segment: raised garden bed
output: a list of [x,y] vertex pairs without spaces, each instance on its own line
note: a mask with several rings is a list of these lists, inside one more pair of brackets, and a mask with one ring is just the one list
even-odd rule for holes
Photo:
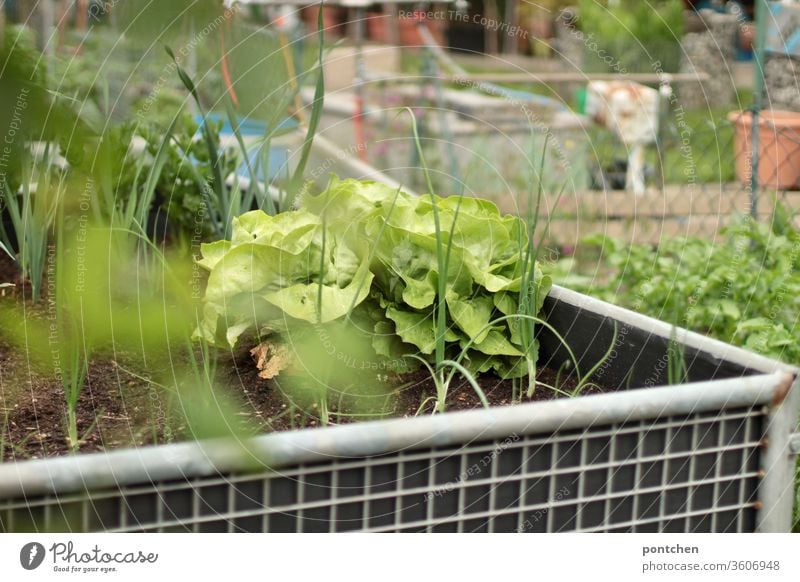
[[[794,469],[792,437],[800,408],[795,369],[687,331],[673,335],[669,325],[561,288],[554,288],[544,304],[545,319],[565,338],[583,366],[600,360],[617,333],[613,351],[594,378],[619,392],[440,415],[280,433],[258,437],[245,445],[224,441],[187,443],[0,465],[0,531],[492,531],[626,531],[717,532],[786,531],[790,530]],[[673,337],[682,345],[689,384],[665,387],[667,354]],[[562,343],[540,329],[540,362],[562,361]]]
[[[492,203],[466,196],[437,196],[425,141],[437,128],[430,117],[421,136],[413,113],[407,119],[428,195],[416,197],[349,156],[363,153],[362,142],[344,150],[314,136],[324,126],[324,33],[319,29],[317,67],[300,75],[278,96],[250,109],[236,56],[223,48],[225,111],[206,112],[214,88],[196,84],[169,47],[170,66],[190,95],[199,117],[172,112],[151,95],[128,123],[107,124],[98,136],[94,117],[46,84],[37,51],[26,48],[9,59],[19,65],[4,86],[24,86],[12,126],[26,114],[3,182],[0,223],[0,461],[0,532],[52,531],[785,531],[790,527],[798,408],[797,370],[556,287],[538,265],[543,241],[536,238],[542,191],[549,189],[547,143],[540,143],[539,179],[526,157],[524,178],[512,190],[526,193],[525,217],[502,215]],[[301,110],[298,92],[315,77],[311,115],[297,114],[296,157],[279,144],[290,104]],[[464,114],[497,106],[460,91],[452,94]],[[260,84],[297,68],[292,61],[264,63]],[[380,183],[337,180],[327,174],[337,165]],[[56,111],[54,127],[35,117],[44,110]],[[96,104],[112,121],[107,90]],[[513,130],[519,111],[498,112]],[[243,112],[265,122],[255,133]],[[145,124],[145,114],[155,104],[159,114]]]

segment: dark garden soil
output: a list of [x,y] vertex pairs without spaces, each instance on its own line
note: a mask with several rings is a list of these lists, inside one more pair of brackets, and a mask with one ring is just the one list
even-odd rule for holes
[[[85,387],[79,399],[78,412],[79,452],[89,452],[164,443],[189,439],[190,435],[178,413],[179,405],[161,389],[133,374],[127,367],[112,360],[92,362]],[[0,455],[4,461],[58,456],[70,452],[66,432],[66,407],[63,389],[55,379],[44,377],[31,370],[26,355],[0,343]],[[260,378],[252,360],[221,357],[219,368],[226,368],[231,395],[240,403],[238,416],[243,425],[258,432],[269,432],[319,426],[321,422],[314,406],[304,411],[293,405],[291,396],[284,391],[279,381],[267,381]],[[435,386],[428,374],[422,371],[387,379],[383,411],[371,418],[406,417],[432,413],[434,404]],[[481,401],[467,382],[456,378],[447,395],[447,412],[481,408]],[[512,404],[513,382],[484,374],[478,381],[492,407]],[[353,421],[349,409],[337,410],[336,403],[331,403],[330,424],[345,424]],[[560,396],[539,385],[532,400],[549,400]],[[555,384],[555,372],[549,369],[541,369],[537,380],[551,385]],[[574,381],[562,379],[562,388],[568,390],[575,387]],[[583,390],[583,394],[602,392],[598,387]]]
[[[148,374],[127,361],[124,353],[115,358],[99,358],[91,362],[86,383],[78,402],[77,423],[80,440],[78,452],[89,452],[164,443],[189,439],[192,435],[180,413],[181,406],[177,398],[147,380]],[[66,406],[63,388],[53,374],[43,374],[26,351],[0,342],[0,459],[5,461],[49,457],[66,454],[71,450],[66,433]],[[236,354],[222,354],[218,362],[219,384],[228,386],[230,394],[239,404],[237,416],[244,430],[261,433],[319,426],[321,421],[314,406],[301,410],[284,389],[281,375],[270,381],[259,378],[255,362],[245,349]],[[427,372],[419,371],[401,376],[375,376],[375,382],[384,389],[379,396],[381,413],[357,419],[415,416],[432,413],[436,386]],[[481,401],[468,383],[456,376],[445,401],[448,412],[481,408]],[[478,381],[492,407],[510,405],[513,399],[514,382],[483,374]],[[0,282],[13,282],[19,286],[0,292],[0,304],[22,306],[25,288],[14,271],[14,264],[0,256]],[[352,423],[362,410],[339,409],[333,397],[330,404],[330,424]],[[556,373],[548,368],[538,371],[537,381],[552,385],[557,384]],[[25,300],[26,317],[43,318],[47,314],[43,306],[32,307]],[[537,387],[533,400],[545,400],[561,397],[544,387]],[[576,386],[574,379],[559,380],[563,390],[569,391]],[[593,386],[582,394],[604,391]]]

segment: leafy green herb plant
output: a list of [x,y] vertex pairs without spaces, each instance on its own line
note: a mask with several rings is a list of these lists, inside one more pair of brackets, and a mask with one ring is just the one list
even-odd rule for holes
[[667,239],[657,248],[646,245],[635,245],[603,236],[590,237],[583,243],[581,252],[599,251],[600,263],[592,266],[594,272],[606,273],[603,278],[572,277],[571,285],[577,289],[646,314],[789,363],[800,363],[800,347],[796,341],[798,330],[796,297],[800,296],[800,235],[794,226],[792,215],[779,205],[770,223],[755,222],[748,217],[742,217],[724,231],[723,236],[714,241],[691,237]]

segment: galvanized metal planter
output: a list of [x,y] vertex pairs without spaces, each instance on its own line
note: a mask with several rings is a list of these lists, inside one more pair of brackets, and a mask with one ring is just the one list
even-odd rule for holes
[[[0,466],[0,531],[367,531],[674,531],[789,531],[791,520],[796,429],[800,405],[797,370],[683,330],[675,336],[683,347],[691,384],[665,387],[666,355],[672,331],[668,325],[557,287],[545,303],[546,319],[565,337],[585,370],[598,360],[618,334],[612,355],[596,376],[603,384],[620,388],[617,393],[412,419],[402,419],[268,435],[243,445],[227,442],[188,443]],[[541,334],[542,358],[560,364],[565,354],[553,336]]]

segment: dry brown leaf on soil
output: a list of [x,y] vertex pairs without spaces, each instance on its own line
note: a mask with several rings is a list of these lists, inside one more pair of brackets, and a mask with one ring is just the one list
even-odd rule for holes
[[268,380],[278,376],[280,372],[288,368],[291,362],[291,358],[289,350],[284,346],[272,341],[264,341],[249,352],[256,362],[256,367],[260,370],[259,377]]

